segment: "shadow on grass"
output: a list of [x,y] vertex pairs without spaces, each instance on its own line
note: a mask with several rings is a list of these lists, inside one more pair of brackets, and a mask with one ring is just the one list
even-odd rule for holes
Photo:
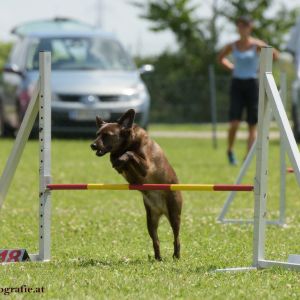
[[85,268],[86,267],[96,266],[111,267],[116,267],[132,265],[133,266],[138,265],[142,265],[146,262],[145,261],[140,259],[126,259],[112,260],[98,259],[82,258],[72,262],[72,264],[81,267]]
[[159,267],[162,263],[162,265],[167,264],[171,268],[173,272],[180,272],[178,273],[189,271],[187,272],[200,273],[202,274],[207,273],[213,273],[221,267],[214,265],[204,266],[200,266],[191,268],[182,266],[178,266],[175,261],[171,260],[167,260],[157,261],[153,258],[147,260],[141,259],[113,259],[111,260],[101,259],[81,258],[75,261],[72,261],[72,265],[81,268],[98,267],[111,268],[115,269],[126,266],[139,266],[143,267],[146,265],[156,265]]
[[195,273],[214,273],[217,269],[221,268],[215,265],[209,265],[207,266],[198,266],[194,268],[193,268],[189,270]]

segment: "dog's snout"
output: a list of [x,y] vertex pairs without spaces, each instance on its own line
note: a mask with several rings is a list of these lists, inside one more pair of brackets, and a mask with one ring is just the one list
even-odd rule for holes
[[97,146],[96,143],[92,143],[90,146],[92,150],[97,150]]

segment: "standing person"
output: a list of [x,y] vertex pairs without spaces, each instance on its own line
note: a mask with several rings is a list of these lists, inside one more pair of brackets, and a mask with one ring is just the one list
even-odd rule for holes
[[[253,20],[248,16],[243,16],[238,18],[236,22],[237,30],[240,36],[238,40],[228,44],[220,51],[218,58],[218,62],[228,70],[232,72],[232,78],[230,90],[230,96],[229,119],[230,122],[228,134],[228,143],[227,154],[230,165],[236,165],[237,163],[233,150],[236,135],[242,116],[244,109],[247,113],[248,133],[247,149],[249,151],[256,137],[256,127],[258,116],[258,81],[259,53],[262,47],[266,46],[266,43],[251,36],[253,28]],[[274,50],[274,58],[277,59],[279,54],[277,50]],[[232,53],[233,63],[227,57]]]

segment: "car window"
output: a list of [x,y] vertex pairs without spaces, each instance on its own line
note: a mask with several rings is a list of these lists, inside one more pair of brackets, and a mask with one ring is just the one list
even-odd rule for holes
[[22,46],[22,42],[19,40],[18,40],[13,47],[13,48],[10,55],[9,62],[11,64],[18,65],[16,66],[21,67],[22,65],[22,59],[24,59],[23,54],[24,50]]
[[135,67],[132,61],[127,53],[117,41],[111,39],[97,38],[75,38],[49,38],[41,39],[38,41],[33,42],[28,52],[27,67],[29,69],[38,69],[38,55],[41,50],[51,51],[52,55],[52,70],[91,70],[95,69],[100,70],[133,70]]
[[37,49],[39,42],[39,40],[37,39],[32,39],[30,44],[28,48],[27,57],[26,69],[30,70],[34,69],[38,69],[38,57],[36,57],[35,58]]
[[88,40],[78,39],[65,39],[67,40],[60,39],[56,39],[58,40],[53,40],[52,45],[52,53],[53,57],[52,60],[53,64],[57,64],[61,61],[70,61],[79,62],[77,63],[83,62],[86,58],[88,54],[87,52],[88,50],[89,45],[87,41]]

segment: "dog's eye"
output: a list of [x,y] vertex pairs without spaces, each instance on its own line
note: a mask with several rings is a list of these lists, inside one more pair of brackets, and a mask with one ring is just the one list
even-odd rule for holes
[[102,141],[105,143],[109,141],[110,135],[106,133],[105,133],[103,134],[102,135]]

